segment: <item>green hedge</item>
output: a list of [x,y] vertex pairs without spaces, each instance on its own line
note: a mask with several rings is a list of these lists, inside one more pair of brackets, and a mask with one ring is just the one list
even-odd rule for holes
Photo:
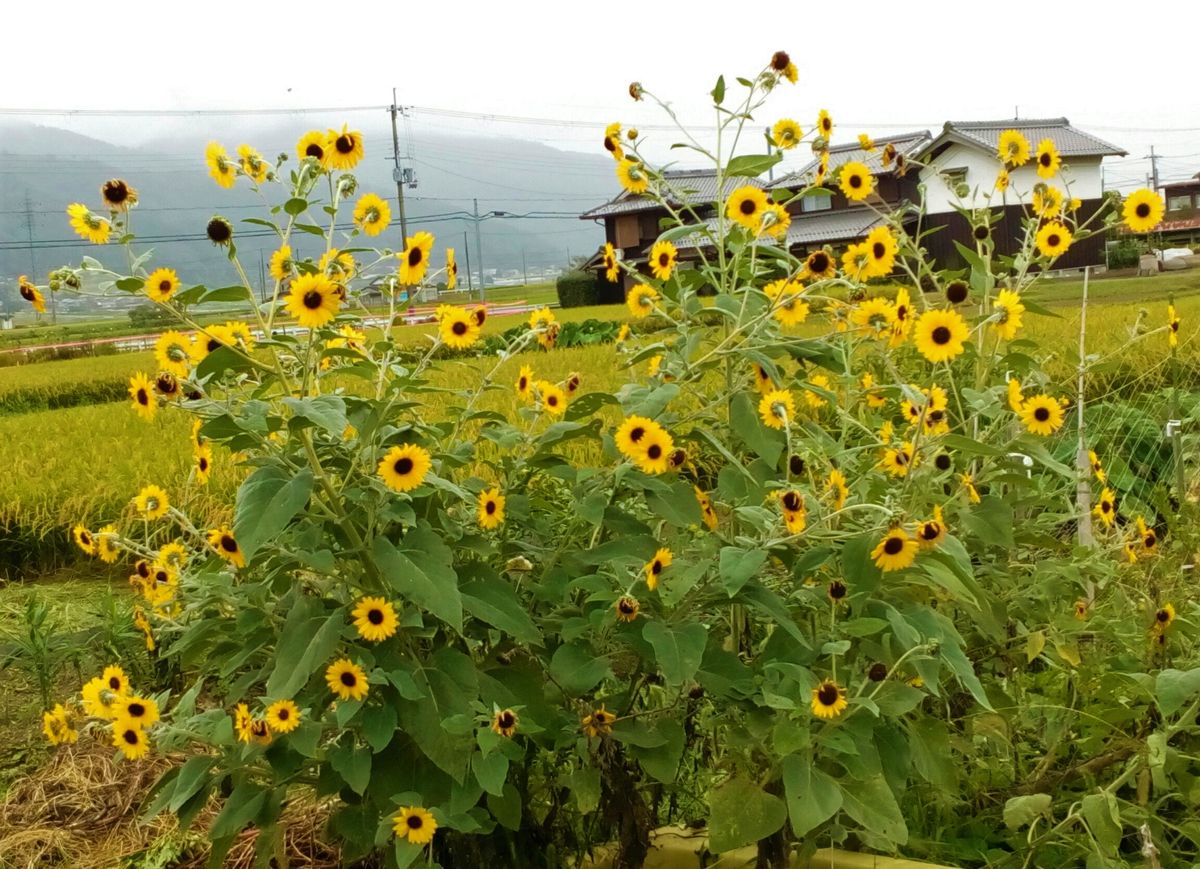
[[559,301],[562,308],[593,306],[599,304],[599,283],[594,273],[582,271],[573,271],[562,274],[556,281],[556,288]]
[[75,381],[67,380],[60,382],[18,388],[0,393],[0,416],[112,402],[128,398],[128,378],[106,378],[100,379]]

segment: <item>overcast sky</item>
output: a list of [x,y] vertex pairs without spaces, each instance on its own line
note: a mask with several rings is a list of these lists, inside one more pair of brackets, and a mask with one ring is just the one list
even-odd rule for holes
[[[1059,116],[1131,152],[1128,159],[1110,161],[1110,183],[1127,187],[1149,171],[1148,147],[1157,145],[1164,180],[1200,172],[1200,100],[1182,96],[1195,91],[1199,3],[1149,2],[1120,8],[1092,1],[1009,5],[977,2],[741,3],[639,3],[510,2],[506,3],[292,2],[254,5],[145,2],[67,2],[7,5],[0,109],[227,109],[383,106],[397,86],[401,103],[413,106],[412,129],[517,136],[572,150],[598,147],[599,135],[590,127],[450,117],[430,109],[523,116],[584,123],[661,124],[666,120],[657,108],[629,100],[626,85],[635,79],[674,103],[685,122],[711,121],[706,95],[718,73],[753,76],[777,48],[789,51],[800,70],[800,82],[777,93],[759,119],[764,125],[787,115],[810,127],[819,108],[829,108],[838,124],[834,142],[868,131],[872,134],[939,127],[943,121]],[[210,118],[84,118],[53,115],[29,119],[138,144],[158,130],[220,123]],[[1187,34],[1178,51],[1170,48],[1174,32]],[[665,148],[670,134],[649,132]]]

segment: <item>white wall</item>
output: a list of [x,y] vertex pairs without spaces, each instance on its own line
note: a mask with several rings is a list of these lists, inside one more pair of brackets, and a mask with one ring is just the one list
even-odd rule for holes
[[[1010,172],[1010,187],[1003,196],[994,189],[994,182],[1001,166],[997,154],[952,143],[925,168],[920,171],[919,179],[925,188],[926,212],[932,214],[950,212],[955,204],[961,207],[994,207],[1004,204],[1029,203],[1034,184],[1042,180],[1037,174],[1032,153],[1029,163]],[[1065,161],[1058,175],[1047,183],[1064,191],[1066,198],[1076,197],[1082,200],[1099,198],[1102,194],[1101,157],[1076,157]],[[966,182],[972,193],[960,202],[939,173],[950,170],[967,169]],[[1037,143],[1030,143],[1034,149]]]

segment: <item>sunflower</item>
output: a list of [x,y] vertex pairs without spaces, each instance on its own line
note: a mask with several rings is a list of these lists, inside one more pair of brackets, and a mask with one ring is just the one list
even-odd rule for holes
[[150,520],[158,519],[166,515],[170,507],[169,499],[166,493],[159,487],[155,485],[148,485],[141,490],[134,500],[135,507],[142,518]]
[[646,169],[640,161],[628,158],[622,158],[617,162],[615,170],[617,178],[624,189],[634,194],[644,193],[649,188],[649,177]]
[[716,530],[718,523],[718,518],[709,495],[697,486],[693,486],[696,499],[701,511],[703,521],[706,527],[710,530]]
[[208,238],[214,245],[223,246],[227,246],[231,243],[233,236],[233,228],[231,223],[225,218],[219,215],[215,215],[207,222],[205,231]]
[[810,312],[810,305],[801,299],[802,285],[789,281],[771,314],[781,325],[785,329],[795,328],[806,320]]
[[175,271],[167,268],[160,268],[149,274],[143,286],[147,296],[153,301],[160,303],[165,303],[176,293],[180,285],[179,279]]
[[390,208],[386,200],[373,193],[367,193],[360,198],[355,205],[353,212],[353,221],[367,236],[377,236],[389,225],[391,217]]
[[268,180],[270,172],[270,167],[259,152],[248,144],[242,144],[237,147],[239,165],[244,175],[250,178],[257,184],[261,184]]
[[366,697],[369,689],[367,675],[360,666],[346,658],[341,658],[329,665],[325,673],[326,682],[332,692],[342,700],[361,700]]
[[496,486],[480,493],[479,497],[477,517],[479,525],[485,529],[491,530],[502,524],[505,519],[505,497]]
[[1100,459],[1097,453],[1093,450],[1088,450],[1088,456],[1091,469],[1098,482],[1103,484],[1107,482],[1107,476]]
[[1047,179],[1053,178],[1057,173],[1061,165],[1062,160],[1052,139],[1046,138],[1039,143],[1035,157],[1038,176]]
[[640,610],[640,604],[635,598],[626,595],[619,598],[614,605],[617,619],[624,622],[633,622],[637,617]]
[[813,280],[827,279],[836,276],[836,263],[832,256],[825,250],[818,250],[809,254],[805,261],[804,276]]
[[831,389],[830,383],[828,377],[823,374],[815,374],[809,378],[808,382],[805,386],[802,397],[806,405],[810,408],[815,409],[819,409],[826,406],[829,402],[818,392],[813,387],[827,391]]
[[1022,387],[1020,381],[1014,378],[1009,378],[1007,385],[1007,400],[1010,408],[1015,412],[1019,413],[1024,402],[1022,391]]
[[304,328],[314,329],[326,325],[337,315],[341,300],[333,281],[321,273],[313,273],[300,276],[292,283],[286,304],[286,310],[295,317],[298,325]]
[[297,142],[296,151],[298,159],[302,161],[309,157],[313,158],[321,168],[325,168],[328,157],[328,139],[327,134],[319,130],[312,130],[305,133]]
[[491,730],[497,734],[510,739],[516,731],[519,721],[517,714],[511,709],[504,709],[495,711],[492,719]]
[[520,399],[527,402],[532,400],[533,392],[534,373],[532,368],[527,365],[523,365],[520,370],[519,375],[515,384],[517,394]]
[[296,704],[290,699],[278,701],[268,706],[265,712],[264,719],[270,730],[281,733],[288,733],[296,729],[301,722],[302,714]]
[[795,407],[792,395],[789,390],[780,390],[776,389],[766,393],[759,402],[758,410],[763,423],[769,427],[782,430],[787,423],[795,417]]
[[43,732],[50,743],[54,745],[73,743],[78,740],[78,731],[72,727],[72,722],[67,710],[62,704],[58,702],[53,709],[43,713]]
[[1140,514],[1135,520],[1139,537],[1140,537],[1144,550],[1148,553],[1153,552],[1156,547],[1158,542],[1157,533],[1153,528],[1146,525],[1143,517]]
[[96,535],[96,555],[105,563],[111,564],[116,562],[120,551],[115,544],[117,536],[117,529],[115,525],[110,523],[100,528]]
[[392,447],[379,463],[377,471],[387,487],[397,492],[408,492],[421,485],[432,465],[430,453],[419,445],[405,444]]
[[875,180],[866,166],[860,162],[852,161],[842,165],[839,176],[839,187],[848,200],[855,202],[865,200],[872,192],[875,185]]
[[111,721],[115,716],[117,703],[121,695],[109,689],[103,677],[95,677],[81,687],[81,701],[84,712],[89,716]]
[[581,719],[581,726],[585,734],[590,738],[594,738],[611,734],[613,725],[617,716],[602,705]]
[[830,113],[822,108],[819,112],[816,124],[816,128],[822,137],[828,140],[831,136],[834,128],[834,124]]
[[925,549],[936,547],[946,538],[947,529],[940,506],[935,506],[933,517],[920,522],[917,527],[916,536],[920,548]]
[[36,312],[43,314],[46,312],[45,301],[44,297],[35,285],[29,282],[27,276],[21,275],[18,279],[19,294],[23,299],[31,304]]
[[1044,219],[1056,218],[1061,215],[1064,200],[1063,193],[1053,186],[1038,184],[1033,191],[1031,206],[1035,214]]
[[898,447],[887,448],[880,463],[881,468],[891,476],[900,477],[906,476],[912,468],[916,466],[918,460],[915,451],[914,443],[904,442]]
[[246,741],[251,741],[261,745],[268,745],[272,740],[272,733],[269,725],[263,718],[252,718],[246,731],[248,738]]
[[758,232],[762,223],[762,216],[768,204],[768,198],[766,193],[757,187],[747,185],[738,188],[731,193],[727,202],[726,213],[727,217],[754,233]]
[[[658,241],[653,246],[650,253],[649,263],[653,276],[660,280],[668,280],[675,269],[678,253],[676,247],[669,241]],[[635,311],[635,316],[643,316],[644,314]]]
[[887,405],[887,400],[875,386],[875,380],[873,375],[869,372],[864,372],[860,381],[868,407],[875,408],[879,408]]
[[1001,168],[998,172],[994,184],[995,188],[1002,192],[1008,190],[1010,183],[1010,178],[1008,170],[1005,168]]
[[615,122],[608,125],[606,128],[603,141],[603,146],[615,160],[619,161],[624,158],[624,152],[620,144],[621,130],[621,125]]
[[444,305],[438,308],[439,334],[442,342],[451,348],[462,349],[472,346],[479,338],[480,331],[474,317],[462,308],[456,306]]
[[777,385],[767,369],[755,361],[752,365],[753,378],[756,391],[761,394],[765,394],[776,389]]
[[1029,160],[1030,152],[1030,145],[1025,136],[1018,131],[1009,129],[1001,133],[998,142],[998,153],[1000,161],[1008,166],[1017,167],[1022,166]]
[[1139,189],[1125,198],[1122,208],[1122,214],[1125,225],[1131,231],[1137,233],[1145,233],[1150,232],[1161,222],[1165,209],[1162,197],[1157,193],[1148,189]]
[[771,130],[770,137],[774,145],[782,150],[789,150],[797,146],[802,138],[802,132],[799,124],[793,120],[784,118],[776,122]]
[[640,319],[647,317],[653,310],[654,304],[659,298],[658,294],[654,288],[646,284],[639,284],[629,291],[626,300],[629,309],[633,317]]
[[73,230],[81,237],[95,244],[104,244],[108,241],[112,228],[109,221],[94,214],[83,203],[73,203],[66,208],[70,224]]
[[779,495],[779,501],[786,528],[790,534],[798,534],[803,532],[806,526],[807,515],[806,504],[803,496],[798,490],[786,490]]
[[891,337],[896,323],[895,308],[892,302],[883,297],[875,297],[863,301],[854,307],[850,316],[851,322],[868,332],[875,338]]
[[890,530],[871,552],[871,556],[877,566],[884,572],[896,571],[910,566],[914,561],[920,545],[902,529],[897,527]]
[[1108,487],[1105,487],[1102,492],[1093,511],[1095,515],[1106,527],[1110,527],[1114,524],[1117,515],[1116,496],[1115,491]]
[[1176,347],[1178,343],[1178,333],[1181,321],[1177,315],[1176,310],[1173,304],[1169,304],[1167,317],[1168,321],[1168,342],[1170,347]]
[[671,456],[675,449],[673,440],[669,433],[656,425],[646,431],[638,443],[638,448],[632,458],[640,470],[649,474],[662,474],[671,469]]
[[121,719],[113,723],[112,740],[114,746],[119,749],[127,760],[137,760],[147,755],[150,747],[149,738],[136,722]]
[[159,372],[154,381],[154,387],[157,394],[168,400],[177,398],[180,394],[181,390],[179,382],[175,375],[169,372]]
[[535,385],[544,410],[553,416],[561,416],[566,412],[567,400],[564,391],[557,385],[545,380],[540,380]]
[[127,211],[138,203],[138,192],[126,182],[120,179],[112,179],[105,182],[100,188],[101,198],[110,211],[115,214],[122,211]]
[[329,250],[320,257],[317,266],[318,271],[336,281],[343,281],[351,279],[355,273],[356,265],[352,253],[344,252],[334,248]]
[[651,591],[655,589],[663,572],[672,564],[673,558],[671,550],[667,548],[659,548],[653,558],[644,565],[647,586]]
[[164,544],[159,550],[155,560],[156,564],[165,566],[175,571],[181,570],[186,564],[189,557],[187,549],[177,541]]
[[811,708],[814,716],[826,720],[831,720],[839,716],[848,706],[844,691],[834,682],[830,680],[823,680],[812,692]]
[[997,336],[1009,342],[1015,338],[1022,325],[1022,318],[1025,308],[1018,293],[1007,289],[999,291],[993,303],[993,311],[992,326]]
[[223,146],[219,142],[211,141],[207,145],[205,151],[205,159],[210,175],[222,187],[228,189],[234,186],[237,176],[236,167]]
[[1067,251],[1072,241],[1072,235],[1065,225],[1058,222],[1052,222],[1044,224],[1037,234],[1036,241],[1039,252],[1044,256],[1052,259],[1061,255]]
[[421,231],[406,240],[406,247],[398,256],[400,261],[399,278],[402,284],[413,285],[420,283],[426,273],[429,257],[435,241],[434,237],[430,232]]
[[446,264],[445,268],[446,280],[446,289],[452,291],[456,289],[458,269],[455,254],[455,249],[451,247],[447,247],[445,251]]
[[394,635],[397,631],[398,619],[394,606],[382,597],[368,597],[360,598],[352,612],[353,623],[361,638],[370,642],[378,643]]
[[625,419],[617,429],[614,438],[618,449],[622,454],[631,459],[639,455],[643,449],[643,441],[646,435],[651,432],[661,431],[659,424],[648,418],[634,415]]
[[865,242],[848,246],[842,257],[842,269],[847,277],[859,281],[867,281],[871,276],[872,266],[870,252]]
[[879,226],[872,230],[865,239],[864,244],[870,257],[869,275],[873,277],[885,277],[891,273],[895,267],[895,261],[899,248],[897,240],[889,227],[885,226]]
[[1157,609],[1154,615],[1154,622],[1152,630],[1158,633],[1165,632],[1172,624],[1176,617],[1176,611],[1173,605],[1169,602],[1164,604],[1161,608]]
[[227,525],[208,531],[207,541],[220,557],[230,563],[235,567],[240,568],[245,566],[245,556],[231,530]]
[[1019,413],[1020,419],[1030,433],[1045,436],[1051,435],[1063,425],[1064,419],[1063,408],[1059,401],[1045,394],[1040,394],[1023,400],[1022,407]]
[[974,504],[981,503],[981,497],[976,487],[973,475],[965,472],[960,475],[960,481],[967,493],[969,501]]
[[327,159],[330,166],[335,169],[342,170],[350,170],[354,168],[364,155],[364,150],[361,133],[349,130],[345,124],[340,133],[334,130],[329,130],[327,136]]
[[539,345],[544,349],[554,349],[560,327],[552,310],[543,306],[530,314],[529,327],[536,332]]
[[135,695],[124,694],[118,697],[113,706],[118,720],[128,721],[143,729],[151,726],[159,720],[160,716],[159,707],[153,699]]
[[92,556],[97,555],[97,542],[89,530],[83,524],[76,524],[73,528],[71,534],[72,538],[78,547],[87,555]]
[[969,329],[963,318],[955,310],[928,310],[916,320],[914,338],[917,349],[928,361],[935,363],[948,361],[960,355],[964,349],[964,342],[969,338]]
[[894,323],[889,346],[898,346],[906,341],[912,330],[914,320],[912,304],[908,289],[901,287],[896,293],[893,303]]
[[410,806],[402,808],[393,818],[393,830],[398,838],[405,839],[411,844],[423,846],[431,842],[434,837],[438,824],[433,815],[427,810],[421,807]]

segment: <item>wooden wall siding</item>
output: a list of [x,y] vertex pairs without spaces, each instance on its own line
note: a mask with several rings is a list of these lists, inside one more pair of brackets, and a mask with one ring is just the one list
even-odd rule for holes
[[639,214],[619,215],[615,221],[615,237],[614,246],[622,249],[638,247],[641,237],[639,223]]

